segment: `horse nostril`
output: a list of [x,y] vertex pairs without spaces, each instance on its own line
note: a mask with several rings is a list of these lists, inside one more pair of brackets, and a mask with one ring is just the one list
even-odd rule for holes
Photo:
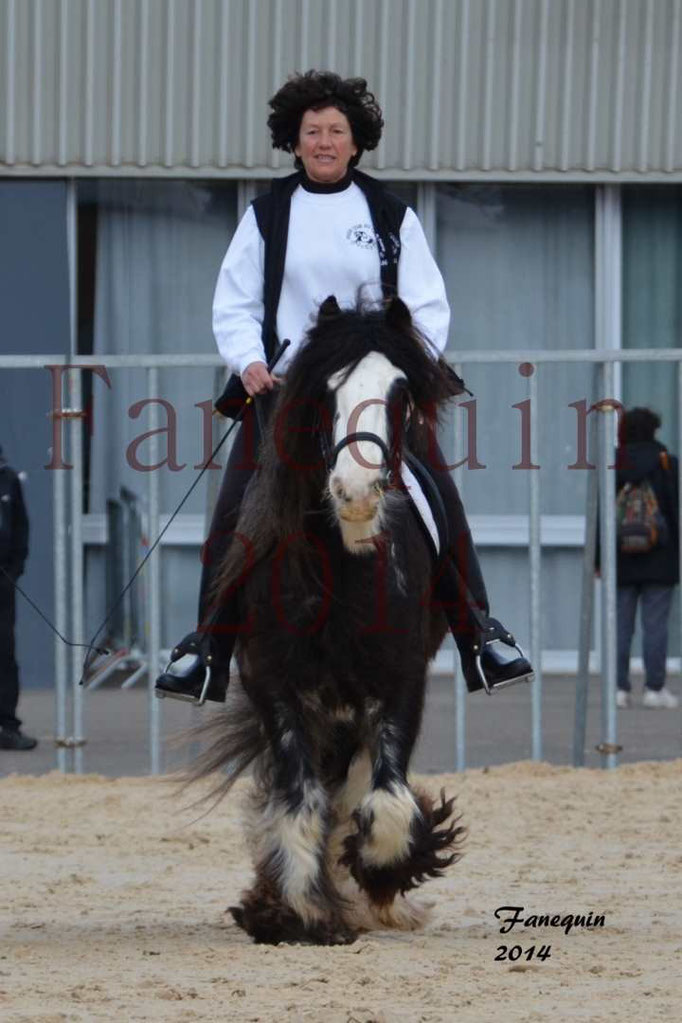
[[380,496],[384,494],[386,490],[388,485],[387,480],[383,479],[377,479],[373,484],[373,488],[376,493]]
[[330,489],[335,497],[340,500],[347,500],[341,480],[337,477],[333,477],[330,483]]

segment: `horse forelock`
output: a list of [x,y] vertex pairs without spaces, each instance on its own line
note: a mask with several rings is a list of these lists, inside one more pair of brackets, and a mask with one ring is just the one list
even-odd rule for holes
[[346,379],[370,352],[381,354],[406,378],[413,401],[424,412],[433,414],[434,406],[451,396],[440,364],[429,354],[428,345],[414,324],[400,328],[387,324],[384,310],[343,310],[336,316],[322,318],[308,333],[306,340],[289,369],[284,390],[290,401],[314,397],[323,401],[330,379]]

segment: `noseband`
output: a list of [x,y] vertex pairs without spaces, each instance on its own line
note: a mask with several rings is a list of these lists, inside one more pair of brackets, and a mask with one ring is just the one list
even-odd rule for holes
[[[327,432],[324,428],[322,423],[319,419],[317,425],[321,449],[328,474],[335,468],[340,452],[345,448],[358,441],[366,441],[376,444],[380,449],[382,456],[382,464],[376,468],[386,468],[387,482],[392,483],[395,479],[395,470],[399,460],[394,450],[393,456],[386,442],[377,434],[367,431],[358,431],[347,434],[335,446],[331,446]],[[405,408],[399,436],[404,437],[407,429],[407,423],[409,419],[409,411]]]
[[342,438],[334,447],[330,448],[326,435],[322,430],[320,436],[322,449],[328,472],[332,471],[336,464],[340,452],[346,447],[357,441],[368,441],[374,443],[380,448],[383,458],[382,465],[389,467],[391,459],[388,447],[382,438],[373,432],[361,431],[351,433]]

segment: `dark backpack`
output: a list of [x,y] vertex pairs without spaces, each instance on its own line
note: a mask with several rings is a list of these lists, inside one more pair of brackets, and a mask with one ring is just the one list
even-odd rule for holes
[[[645,477],[636,483],[627,482],[619,491],[616,501],[617,529],[617,548],[621,554],[647,554],[655,548],[666,544],[670,536],[669,526],[661,509],[653,487],[650,481]],[[661,463],[664,469],[668,468],[667,453],[661,452]]]

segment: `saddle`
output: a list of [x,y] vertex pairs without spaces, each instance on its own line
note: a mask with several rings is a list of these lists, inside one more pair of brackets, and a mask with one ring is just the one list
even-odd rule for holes
[[445,507],[439,491],[427,467],[411,452],[404,450],[401,468],[401,477],[410,501],[412,509],[419,521],[435,564],[439,563],[441,552],[448,551],[450,544],[450,531]]
[[[502,643],[507,648],[512,648],[523,658],[523,652],[510,632],[496,619],[489,616],[476,602],[451,555],[451,533],[447,514],[442,497],[428,467],[410,451],[404,449],[401,474],[413,513],[418,521],[432,556],[434,568],[434,591],[447,618],[450,629],[457,644],[464,663],[470,661],[472,670],[465,673],[469,689],[484,688],[490,693],[490,685],[481,665],[481,657],[488,657],[490,650]],[[461,635],[461,613],[452,610],[464,604],[472,623],[472,631],[468,642],[463,643]]]

